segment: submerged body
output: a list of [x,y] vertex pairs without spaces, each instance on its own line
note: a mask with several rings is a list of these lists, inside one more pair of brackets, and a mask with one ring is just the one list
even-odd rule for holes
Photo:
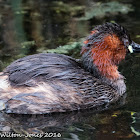
[[[99,27],[94,29],[94,31],[88,38],[82,50],[83,55],[81,61],[77,61],[71,57],[59,54],[38,54],[25,57],[17,60],[10,65],[1,73],[0,78],[0,101],[4,103],[5,105],[4,111],[7,113],[32,114],[41,114],[55,112],[63,112],[76,110],[89,108],[93,108],[97,110],[102,110],[107,109],[120,100],[125,94],[126,88],[124,81],[124,77],[117,71],[115,64],[126,57],[113,52],[113,49],[110,48],[109,44],[106,44],[108,49],[104,48],[97,47],[97,41],[91,44],[91,40],[95,39],[100,30],[99,31]],[[127,49],[120,48],[118,53],[125,55]],[[109,24],[109,26],[113,24],[106,23],[104,26]],[[102,45],[98,43],[98,47]],[[125,38],[129,41],[130,42],[129,38]],[[116,24],[116,26],[122,27],[120,26]],[[104,45],[105,48],[105,42]]]

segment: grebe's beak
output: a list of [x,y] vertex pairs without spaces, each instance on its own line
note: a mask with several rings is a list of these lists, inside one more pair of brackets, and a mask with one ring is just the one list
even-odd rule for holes
[[131,54],[132,53],[140,53],[140,45],[136,43],[133,41],[132,42],[128,47],[128,48]]

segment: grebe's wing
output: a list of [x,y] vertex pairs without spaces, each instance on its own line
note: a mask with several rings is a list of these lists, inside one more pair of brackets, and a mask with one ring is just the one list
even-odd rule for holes
[[22,85],[31,86],[35,86],[37,81],[37,83],[42,80],[47,80],[53,77],[60,77],[67,76],[68,73],[70,73],[71,68],[75,69],[77,68],[79,64],[76,61],[76,60],[68,56],[59,54],[53,54],[49,53],[47,54],[43,53],[45,54],[38,54],[25,57],[17,60],[10,65],[4,70],[4,74],[8,76],[10,84],[14,86],[24,86]]

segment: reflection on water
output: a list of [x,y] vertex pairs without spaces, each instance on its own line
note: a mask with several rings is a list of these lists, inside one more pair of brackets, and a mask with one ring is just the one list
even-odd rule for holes
[[[89,30],[98,24],[101,24],[107,21],[112,22],[116,21],[126,27],[130,31],[133,40],[140,44],[140,9],[139,11],[140,2],[135,0],[130,1],[122,0],[123,4],[121,3],[103,0],[97,1],[92,0],[84,1],[85,0],[69,1],[65,0],[61,1],[50,1],[40,0],[36,1],[32,0],[0,0],[0,32],[1,30],[0,39],[0,71],[11,62],[16,59],[27,55],[46,51],[47,49],[51,49],[68,44],[71,42],[78,42],[88,34]],[[140,85],[139,87],[140,79],[140,75],[139,71],[140,67],[140,55],[136,54],[132,55],[128,54],[125,62],[120,65],[120,70],[126,78],[127,84],[127,102],[124,107],[115,111],[109,111],[100,113],[96,113],[91,110],[81,112],[61,113],[63,114],[35,115],[9,115],[1,113],[0,116],[0,131],[14,132],[15,133],[22,134],[33,133],[31,134],[50,132],[59,133],[63,134],[61,138],[55,138],[53,139],[78,140],[88,140],[92,139],[103,140],[108,140],[131,139],[135,140],[140,138],[140,102],[139,104],[140,96]],[[70,55],[74,54],[77,57],[79,50],[72,50]],[[22,139],[25,139],[23,136]]]
[[130,128],[131,118],[131,113],[129,112],[123,112],[119,110],[117,110],[113,112],[103,112],[100,114],[96,114],[91,111],[87,110],[89,111],[79,112],[64,113],[59,114],[47,115],[28,115],[30,116],[24,115],[9,115],[3,114],[3,116],[1,116],[1,122],[2,124],[0,129],[3,131],[14,132],[19,134],[23,134],[27,135],[29,133],[36,134],[41,133],[43,134],[47,132],[60,133],[61,135],[61,139],[64,138],[74,139],[76,137],[81,140],[96,138],[98,140],[112,140],[121,138],[126,139],[134,137],[134,135]]

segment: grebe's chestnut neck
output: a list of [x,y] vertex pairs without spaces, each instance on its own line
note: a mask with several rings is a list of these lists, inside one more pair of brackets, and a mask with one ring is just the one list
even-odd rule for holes
[[119,64],[119,62],[125,59],[126,54],[128,51],[128,49],[131,53],[134,51],[140,51],[140,46],[137,44],[131,41],[129,34],[128,34],[126,29],[116,23],[105,23],[105,24],[97,26],[92,30],[90,35],[88,36],[86,41],[83,43],[85,44],[82,48],[81,55],[82,53],[82,61],[84,66],[88,71],[92,72],[95,77],[99,78],[108,83],[114,83],[115,87],[117,86],[118,89],[122,83],[124,86],[124,91],[120,91],[123,92],[126,90],[126,88],[124,82],[122,82],[124,78],[120,73],[119,73],[117,64]]
[[[93,72],[94,76],[99,77],[99,76],[104,77],[110,80],[116,80],[121,78],[123,77],[119,74],[117,64],[124,59],[128,50],[132,48],[129,46],[133,43],[132,42],[129,35],[124,27],[121,26],[116,23],[106,23],[102,25],[100,25],[94,28],[90,35],[84,43],[86,43],[85,44],[82,49],[81,54],[82,52],[82,57],[83,63],[86,69],[92,72]],[[134,46],[135,46],[134,42],[133,45]]]

